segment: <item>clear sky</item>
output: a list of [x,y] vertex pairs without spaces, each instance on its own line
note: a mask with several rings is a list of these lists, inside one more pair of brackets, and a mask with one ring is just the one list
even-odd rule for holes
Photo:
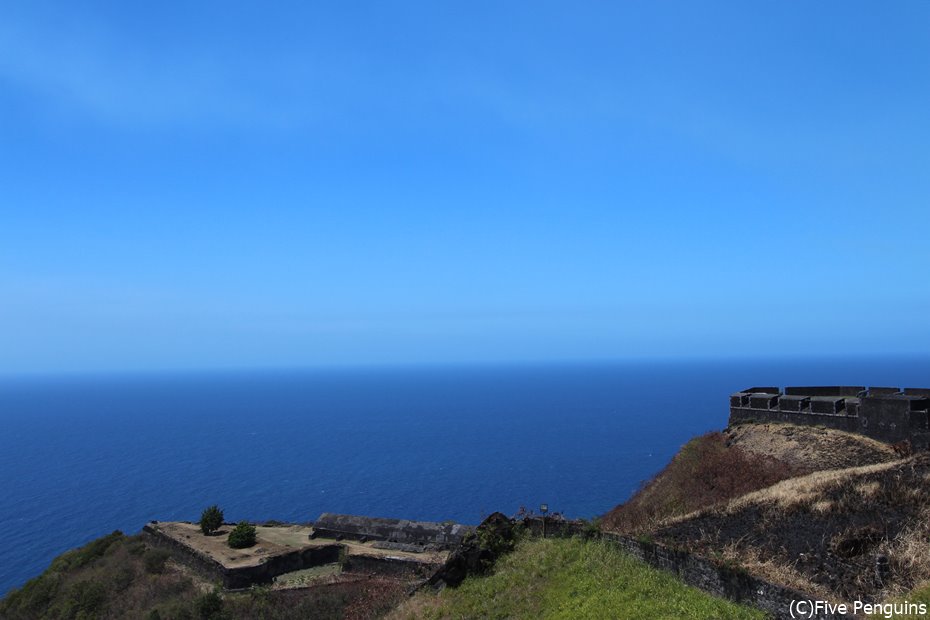
[[0,8],[0,373],[35,372],[684,356],[925,353],[930,344],[930,2],[697,2],[618,2],[4,2]]

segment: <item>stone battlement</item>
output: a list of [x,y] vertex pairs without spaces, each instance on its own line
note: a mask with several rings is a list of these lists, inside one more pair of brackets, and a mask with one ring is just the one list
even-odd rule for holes
[[440,523],[328,513],[323,513],[314,524],[312,537],[318,536],[340,540],[345,539],[364,541],[377,541],[387,545],[416,546],[426,549],[449,549],[459,545],[465,535],[476,530],[472,527],[451,522]]
[[750,422],[784,422],[803,425],[819,425],[840,430],[862,434],[887,443],[909,441],[914,449],[927,449],[930,444],[930,388],[867,387],[863,386],[806,386],[802,387],[752,387],[730,395],[730,424]]

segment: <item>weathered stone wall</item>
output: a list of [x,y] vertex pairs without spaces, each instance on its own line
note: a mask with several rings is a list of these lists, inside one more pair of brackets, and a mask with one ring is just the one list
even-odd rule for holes
[[186,564],[218,581],[227,589],[247,588],[254,584],[269,583],[277,576],[289,572],[340,561],[343,546],[338,544],[326,545],[297,550],[270,557],[262,564],[232,568],[228,568],[207,555],[180,542],[147,524],[143,529],[143,533],[152,544],[178,553],[177,557]]
[[570,537],[576,535],[582,535],[585,529],[584,522],[564,519],[555,517],[546,517],[538,516],[524,519],[522,522],[524,526],[532,536],[541,537]]
[[175,559],[198,572],[207,576],[213,581],[226,585],[225,570],[223,566],[211,558],[198,552],[174,539],[148,524],[142,528],[142,534],[146,541],[156,547],[162,548],[168,551],[175,552]]
[[888,443],[909,441],[914,449],[924,450],[930,446],[930,390],[922,388],[909,388],[902,390],[898,388],[851,386],[824,386],[820,387],[786,387],[783,394],[776,388],[752,388],[730,395],[730,424],[750,422],[782,422],[800,425],[815,425],[864,435]]
[[394,543],[419,545],[436,549],[449,549],[461,543],[465,534],[474,531],[473,527],[450,522],[446,523],[427,522],[329,513],[323,513],[314,524],[314,537],[341,539],[384,541]]
[[442,562],[427,563],[411,558],[400,556],[367,555],[361,554],[353,554],[348,556],[344,568],[349,571],[356,573],[426,579],[431,575],[441,566]]

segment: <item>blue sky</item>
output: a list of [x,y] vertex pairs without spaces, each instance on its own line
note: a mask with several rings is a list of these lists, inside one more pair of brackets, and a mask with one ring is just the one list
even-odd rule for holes
[[654,2],[231,3],[13,2],[0,6],[0,373],[687,356],[926,353],[930,344],[930,241],[930,39],[928,2]]

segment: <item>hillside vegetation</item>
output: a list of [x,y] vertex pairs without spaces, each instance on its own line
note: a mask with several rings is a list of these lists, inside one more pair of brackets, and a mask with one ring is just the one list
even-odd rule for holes
[[376,617],[391,609],[407,595],[396,581],[374,579],[362,581],[349,587],[274,591],[258,587],[244,593],[219,593],[213,584],[178,562],[176,557],[162,549],[151,547],[139,536],[126,536],[118,531],[57,557],[45,572],[0,600],[0,618],[7,620],[87,620],[94,619],[187,620],[259,619],[268,620],[289,620],[353,618],[365,619]]
[[388,616],[393,620],[428,618],[436,619],[523,618],[560,618],[571,619],[634,618],[763,619],[762,613],[712,596],[683,584],[670,574],[653,569],[606,543],[573,539],[531,539],[520,542],[515,551],[498,561],[492,574],[486,577],[469,577],[460,587],[444,589],[441,593],[421,592]]
[[127,536],[117,532],[62,555],[41,575],[0,601],[0,617],[9,620],[119,618],[150,620],[248,619],[281,620],[316,618],[376,618],[388,613],[391,618],[703,618],[762,619],[761,613],[711,596],[681,583],[674,576],[651,568],[606,543],[576,539],[523,539],[512,553],[499,560],[489,576],[468,578],[459,588],[448,588],[439,594],[427,589],[409,599],[397,582],[370,580],[355,589],[333,591],[323,588],[276,591],[258,587],[243,593],[218,592],[215,586],[177,562],[171,554],[148,545],[141,536]]
[[[823,471],[785,481],[737,499],[668,522],[654,531],[655,540],[711,556],[720,555],[776,582],[814,592],[836,600],[863,598],[887,600],[912,590],[930,578],[930,456],[924,454],[897,461],[840,470]],[[887,559],[887,569],[875,570],[878,556]]]
[[614,508],[603,519],[603,529],[628,534],[649,533],[665,520],[723,503],[784,480],[822,470],[845,468],[866,464],[888,462],[899,458],[891,447],[866,437],[834,430],[778,424],[748,424],[700,436],[689,441],[660,473],[637,492],[629,501]]

